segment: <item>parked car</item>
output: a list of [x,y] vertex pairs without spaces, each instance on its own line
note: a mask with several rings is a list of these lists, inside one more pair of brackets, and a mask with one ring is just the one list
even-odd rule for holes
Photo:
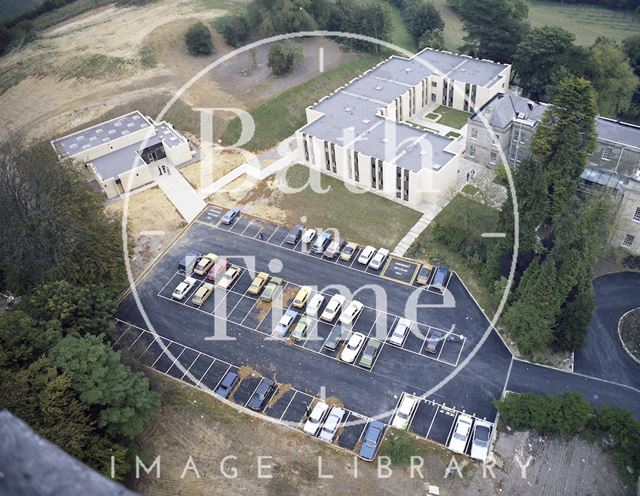
[[306,315],[312,317],[316,317],[321,307],[325,300],[325,296],[319,293],[316,293],[307,305],[306,311]]
[[460,414],[457,419],[454,430],[448,445],[449,449],[457,453],[464,453],[466,448],[467,442],[472,428],[473,420],[470,416],[464,414]]
[[319,400],[315,405],[303,427],[303,431],[314,436],[318,433],[323,420],[329,409],[329,405]]
[[347,242],[338,238],[332,241],[328,246],[324,252],[324,256],[328,258],[335,258],[340,252]]
[[285,237],[285,242],[292,245],[296,245],[301,238],[304,229],[302,225],[295,225],[289,232],[286,238]]
[[227,398],[234,387],[237,384],[239,377],[235,372],[227,372],[216,388],[214,393],[223,398]]
[[450,275],[450,271],[444,267],[438,267],[435,271],[433,278],[429,287],[434,290],[438,292],[443,293],[447,285],[448,280]]
[[362,251],[359,256],[357,261],[361,264],[366,265],[370,262],[376,251],[376,250],[373,246],[367,245]]
[[273,392],[275,388],[275,383],[272,379],[268,378],[263,378],[259,384],[246,405],[251,409],[255,411],[261,411],[267,403],[269,397]]
[[362,311],[364,306],[362,303],[354,299],[345,309],[342,313],[340,317],[340,321],[343,325],[347,326],[351,326],[355,321]]
[[211,268],[214,264],[218,256],[212,253],[208,253],[208,254],[200,258],[194,268],[194,273],[201,276],[206,275]]
[[306,303],[311,292],[311,287],[307,286],[302,286],[296,295],[292,303],[293,306],[297,308],[303,308]]
[[251,284],[247,291],[249,294],[258,295],[262,290],[267,283],[270,277],[268,273],[264,272],[260,272],[254,279]]
[[264,289],[260,297],[262,301],[271,302],[275,296],[278,288],[280,288],[283,282],[282,278],[278,277],[272,277],[271,279]]
[[385,428],[385,426],[380,420],[372,420],[367,426],[363,438],[359,453],[359,457],[364,460],[369,461],[373,460],[382,440]]
[[234,207],[226,212],[222,218],[221,221],[223,224],[228,225],[232,224],[237,217],[238,217],[240,213],[240,209],[236,207]]
[[357,243],[351,242],[349,242],[345,247],[342,252],[340,256],[340,259],[344,261],[350,261],[355,253],[358,247]]
[[310,228],[305,230],[303,234],[301,239],[302,243],[309,245],[314,240],[317,235],[317,230],[312,228]]
[[194,295],[191,302],[195,305],[201,306],[209,297],[213,293],[214,287],[211,283],[203,283],[197,290]]
[[290,337],[296,341],[300,341],[306,338],[307,335],[312,323],[309,317],[304,316],[300,319]]
[[178,264],[178,270],[185,273],[185,274],[190,275],[193,271],[196,265],[202,254],[198,252],[188,252],[180,261]]
[[181,282],[180,282],[173,292],[172,295],[173,298],[180,301],[184,299],[184,298],[195,284],[197,283],[197,280],[191,277],[187,277]]
[[339,324],[333,327],[333,328],[323,344],[324,347],[332,351],[336,350],[339,344],[343,337],[344,332],[344,328]]
[[207,279],[213,281],[218,281],[220,278],[227,270],[229,265],[226,259],[218,258],[212,268],[208,271],[207,275]]
[[388,250],[384,248],[380,248],[372,259],[369,264],[369,268],[376,270],[380,270],[381,269],[389,254]]
[[283,316],[280,319],[273,332],[275,336],[283,338],[288,332],[293,324],[295,320],[298,315],[295,311],[291,310],[287,310]]
[[319,439],[328,442],[332,442],[342,421],[344,417],[346,412],[341,408],[336,406],[332,406],[330,410],[324,423],[319,435]]
[[368,369],[372,368],[374,361],[382,346],[382,342],[376,339],[370,338],[367,343],[365,347],[361,357],[359,361],[359,365]]
[[441,342],[445,332],[438,330],[432,330],[427,337],[426,342],[426,351],[430,353],[436,353],[439,343]]
[[471,453],[470,451],[471,458],[482,461],[485,461],[489,454],[489,448],[492,428],[492,424],[483,420],[476,420],[474,426],[471,447]]
[[409,320],[404,318],[400,318],[395,326],[391,336],[389,339],[389,343],[398,346],[402,346],[411,328],[412,322]]
[[418,398],[414,396],[409,394],[405,394],[402,399],[397,409],[392,422],[391,426],[398,429],[405,429],[407,428],[412,414],[418,403]]
[[337,316],[341,308],[345,301],[345,297],[336,293],[330,300],[320,318],[328,322],[332,322]]
[[333,234],[328,231],[324,231],[317,237],[311,249],[313,252],[321,254],[325,251],[327,247],[333,238]]
[[416,279],[416,283],[420,285],[427,285],[430,279],[433,272],[433,266],[430,264],[423,264],[419,270]]
[[232,286],[234,282],[239,276],[241,272],[240,268],[235,266],[231,266],[225,273],[221,280],[218,282],[218,286],[224,289],[228,289]]
[[365,336],[361,333],[355,333],[352,334],[343,350],[342,351],[340,357],[341,360],[348,363],[352,363],[362,348],[364,344],[365,340]]

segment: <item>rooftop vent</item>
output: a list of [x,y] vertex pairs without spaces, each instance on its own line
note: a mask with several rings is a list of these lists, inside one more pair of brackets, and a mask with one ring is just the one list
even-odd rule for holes
[[380,91],[384,88],[383,87],[378,85],[378,86],[375,87],[375,90]]
[[407,67],[406,69],[405,67],[405,72],[408,73],[412,71],[412,68]]
[[367,124],[371,123],[370,122],[370,120],[368,119],[364,119],[363,118],[362,123]]
[[516,115],[517,118],[520,119],[524,119],[526,117],[524,113],[520,112],[517,112]]
[[390,142],[390,139],[386,137],[381,140],[383,143],[387,143]]
[[353,110],[353,107],[349,106],[345,106],[343,111],[350,112]]
[[530,101],[529,100],[527,104],[530,111],[533,110],[535,104],[533,103],[535,102]]

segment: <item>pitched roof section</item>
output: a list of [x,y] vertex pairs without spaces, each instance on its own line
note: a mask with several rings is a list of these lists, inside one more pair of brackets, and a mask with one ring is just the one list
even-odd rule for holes
[[596,124],[597,131],[599,138],[619,144],[635,148],[640,150],[640,126],[622,122],[602,117],[598,117]]
[[504,129],[514,120],[529,121],[532,126],[539,122],[548,106],[548,104],[534,102],[528,99],[512,94],[501,94],[497,95],[491,100],[470,119],[478,123],[482,123],[481,113],[484,118],[488,119],[490,125],[497,128]]

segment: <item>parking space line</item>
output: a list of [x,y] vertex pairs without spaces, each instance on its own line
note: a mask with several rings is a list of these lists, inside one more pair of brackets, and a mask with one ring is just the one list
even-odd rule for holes
[[[263,381],[265,379],[262,376],[260,380],[254,389],[251,394],[248,398],[243,406],[246,407],[259,386]],[[274,393],[275,395],[275,390]],[[276,390],[277,392],[277,389]]]
[[[313,330],[317,329],[319,321],[315,318],[309,317],[313,320],[313,324],[312,328],[305,339],[301,346],[304,348],[309,338],[313,335]],[[326,337],[323,342],[323,346],[324,346],[324,342],[325,340],[326,342]]]
[[[386,343],[387,343],[387,339],[385,338],[386,339],[382,340],[382,344],[379,350],[372,363],[371,369],[373,369],[377,361],[383,350]],[[394,320],[390,328],[393,329],[394,326],[398,319],[398,317],[394,315]]]
[[245,227],[241,233],[239,234],[244,235],[245,231],[251,226],[256,219],[254,217]]
[[455,365],[457,368],[458,362],[459,364],[460,359],[464,346],[466,343],[466,338],[463,338],[462,344],[459,351],[458,355],[456,359]]
[[[433,424],[437,415],[440,410],[439,406],[438,406],[435,411],[430,423],[429,427],[426,434],[425,433],[425,438],[429,438],[429,435],[431,431]],[[434,404],[431,401],[432,405]]]
[[179,359],[186,349],[186,347],[183,347],[183,348],[179,355],[174,359],[172,363],[165,371],[166,372],[168,372],[175,364]]
[[122,333],[114,343],[113,341],[113,346],[115,346],[120,340],[131,328],[131,326],[127,326]]
[[[205,371],[197,382],[195,387],[199,387],[201,383],[202,380],[212,366],[212,365],[218,360],[213,357],[212,356],[213,360],[209,366]],[[208,355],[207,355],[205,356],[210,356]]]
[[291,404],[293,400],[296,396],[298,392],[298,390],[294,389],[294,393],[293,395],[289,401],[283,412],[279,418],[279,420],[283,420],[282,419],[286,413]]
[[270,243],[270,241],[274,234],[279,230],[279,226],[275,224],[274,223],[275,228],[274,230],[266,241],[268,243]]
[[141,358],[148,350],[156,340],[155,339],[151,341],[147,347],[137,358],[137,360],[140,360]]
[[[460,412],[456,413],[454,411],[454,418],[450,428],[445,446],[448,446],[454,428],[456,424],[458,418],[460,414]],[[471,433],[470,431],[469,436],[470,438]],[[465,445],[465,452],[466,450],[466,443]]]
[[182,380],[190,371],[191,368],[202,354],[201,352],[197,352],[198,354],[187,369],[183,374],[180,379]]
[[212,391],[215,392],[221,383],[222,381],[229,372],[233,366],[233,365],[230,364],[227,368],[225,372],[224,372],[219,380],[216,384]]

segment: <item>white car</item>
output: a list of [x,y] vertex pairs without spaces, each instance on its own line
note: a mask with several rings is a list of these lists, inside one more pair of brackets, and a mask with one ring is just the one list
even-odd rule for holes
[[180,282],[173,292],[172,295],[173,298],[181,301],[188,294],[192,287],[196,284],[197,280],[191,277],[185,277],[184,281]]
[[307,305],[306,311],[306,315],[312,317],[316,317],[320,308],[324,302],[326,296],[320,295],[322,294],[316,293],[312,298]]
[[418,398],[413,395],[405,394],[402,399],[393,419],[391,426],[398,429],[406,429],[412,414],[418,403]]
[[367,245],[362,251],[359,256],[357,260],[361,264],[367,265],[370,261],[374,254],[375,254],[376,250],[373,246]]
[[404,318],[400,318],[394,329],[390,338],[389,339],[389,343],[398,346],[402,346],[411,328],[412,322],[409,320]]
[[218,286],[224,289],[229,289],[233,284],[240,274],[240,267],[233,266],[227,270],[224,275],[222,279],[218,282]]
[[366,339],[364,335],[360,333],[353,333],[342,351],[340,357],[341,360],[348,363],[352,363],[355,359],[362,348],[364,344]]
[[304,426],[303,430],[307,433],[315,436],[317,433],[327,412],[329,409],[329,405],[319,400],[315,405]]
[[492,423],[482,420],[476,420],[474,427],[471,448],[471,458],[482,461],[486,460],[489,454],[489,446],[491,437]]
[[334,438],[341,423],[344,417],[346,412],[341,408],[336,406],[332,406],[330,410],[328,415],[324,423],[319,435],[319,439],[327,442],[331,442]]
[[310,228],[305,230],[301,238],[301,242],[305,244],[310,244],[315,238],[317,234],[317,230],[315,229]]
[[348,305],[342,313],[340,317],[340,321],[343,325],[347,326],[351,326],[355,321],[361,312],[364,306],[360,301],[354,300]]
[[370,260],[369,267],[376,270],[381,269],[383,265],[389,254],[388,250],[384,248],[380,248],[371,261]]
[[473,420],[470,416],[464,414],[460,414],[457,419],[453,433],[449,442],[448,447],[450,450],[460,454],[464,453],[471,431]]
[[340,310],[346,299],[344,296],[337,294],[332,297],[326,307],[320,318],[328,322],[332,322],[337,316]]

